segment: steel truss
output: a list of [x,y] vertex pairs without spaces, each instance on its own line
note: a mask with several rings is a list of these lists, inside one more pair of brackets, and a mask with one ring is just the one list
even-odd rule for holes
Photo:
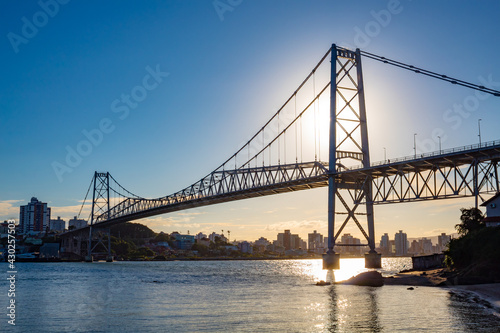
[[[109,219],[110,215],[110,176],[109,172],[101,173],[103,172],[94,172],[93,186],[93,196],[89,234],[87,240],[87,252],[85,256],[86,261],[92,261],[93,255],[106,254],[107,256],[107,260],[112,260],[110,229],[101,225],[96,225],[98,217],[103,216]],[[97,249],[101,250],[103,252],[96,252]]]
[[212,173],[198,182],[180,191],[168,196],[156,199],[132,198],[127,198],[101,215],[96,217],[95,221],[100,225],[103,223],[110,224],[120,223],[126,220],[141,218],[190,208],[248,198],[295,191],[326,186],[328,179],[328,165],[320,162],[308,162],[282,165],[218,171]]
[[[373,183],[373,204],[380,204],[440,199],[455,197],[476,197],[476,208],[480,199],[484,201],[480,194],[499,192],[498,163],[500,156],[500,148],[493,148],[474,151],[464,154],[446,155],[432,159],[418,160],[371,168],[367,170],[357,170],[355,177],[359,177],[357,182],[363,184],[369,182]],[[365,202],[362,191],[358,191],[354,196],[354,202]],[[344,175],[347,180],[351,175],[347,171]]]
[[[368,242],[370,252],[375,253],[375,242],[371,176],[367,174],[365,182],[343,182],[341,175],[343,170],[348,169],[348,163],[361,162],[364,168],[370,168],[369,148],[361,57],[359,48],[355,52],[332,45],[331,52],[331,81],[330,92],[331,96],[330,109],[330,141],[329,166],[336,166],[329,170],[328,232],[328,253],[333,255],[336,241],[344,228],[350,220],[354,222]],[[335,214],[345,214],[346,218],[335,234]],[[368,230],[367,233],[358,219],[361,215],[365,217]],[[337,200],[341,203],[341,208],[345,209],[345,213],[337,208]],[[347,201],[345,193],[349,194],[351,200]],[[365,202],[361,203],[359,198],[365,198]],[[357,211],[364,206],[364,212]]]

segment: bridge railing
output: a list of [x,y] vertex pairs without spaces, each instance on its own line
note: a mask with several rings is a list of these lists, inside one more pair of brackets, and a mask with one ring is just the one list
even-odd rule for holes
[[[474,150],[500,145],[500,140],[494,140],[496,141],[491,141],[470,145],[435,151],[429,153],[417,154],[407,156],[393,159],[389,159],[381,161],[374,162],[370,164],[371,167],[391,164],[413,160],[417,160],[426,158],[450,154],[460,152]],[[346,168],[349,170],[354,170],[361,169],[364,167],[361,165],[357,165]]]

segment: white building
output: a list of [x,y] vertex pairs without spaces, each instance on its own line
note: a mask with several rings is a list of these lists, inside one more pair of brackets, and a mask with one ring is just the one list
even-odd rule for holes
[[450,242],[451,238],[451,235],[447,235],[444,233],[440,233],[442,234],[438,236],[438,244],[440,251],[438,252],[440,252],[446,249],[446,245]]
[[20,229],[22,233],[26,234],[32,232],[39,233],[47,230],[49,226],[50,222],[50,217],[51,209],[47,205],[47,203],[40,202],[36,197],[32,197],[30,202],[24,206],[20,206]]
[[51,219],[50,222],[50,226],[49,228],[51,231],[62,232],[66,229],[66,221],[62,220],[58,215],[57,219]]
[[308,234],[308,250],[313,251],[319,253],[323,253],[324,249],[324,246],[323,235],[314,230],[314,232]]
[[83,228],[87,226],[87,221],[82,219],[77,219],[77,218],[75,215],[74,218],[68,221],[68,229],[73,226],[74,226],[74,229],[78,229]]
[[345,233],[341,238],[341,240],[340,244],[345,245],[354,245],[352,246],[339,246],[338,250],[339,250],[340,253],[345,254],[358,255],[362,254],[363,250],[364,249],[360,246],[361,242],[360,239],[354,237],[350,234],[349,233]]
[[431,254],[433,251],[432,247],[432,243],[431,239],[425,238],[425,237],[421,239],[420,238],[419,243],[422,253],[427,254]]
[[195,240],[201,240],[208,237],[206,236],[208,235],[201,233],[203,232],[199,232],[195,237]]
[[227,242],[227,238],[223,235],[218,234],[214,232],[212,232],[208,237],[210,241],[214,242],[215,244],[215,238],[218,237],[219,237],[220,240],[224,242]]
[[244,241],[239,244],[239,250],[243,253],[249,253],[249,254],[253,253],[253,249],[252,244],[246,241]]
[[481,206],[486,207],[486,217],[482,220],[484,221],[487,227],[493,227],[500,226],[500,192],[499,192],[491,198],[482,203]]

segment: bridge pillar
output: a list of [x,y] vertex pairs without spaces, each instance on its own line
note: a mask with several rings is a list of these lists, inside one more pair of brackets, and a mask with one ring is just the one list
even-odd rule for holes
[[[107,248],[103,241],[102,231],[95,224],[98,218],[105,215],[109,220],[110,202],[110,190],[109,179],[110,177],[109,172],[96,172],[94,173],[93,184],[93,193],[91,215],[87,247],[87,255],[84,257],[86,262],[93,262],[93,255],[94,251],[98,245],[102,245],[107,251],[106,261],[113,261],[111,254],[110,230],[108,227],[107,232],[108,241]],[[92,244],[93,239],[97,237],[97,244]]]
[[[334,43],[331,50],[330,105],[329,169],[328,220],[328,251],[323,257],[323,269],[339,269],[339,255],[334,252],[335,243],[349,220],[354,221],[368,242],[369,250],[365,257],[365,268],[381,268],[381,255],[375,252],[374,213],[372,195],[372,180],[369,175],[346,183],[342,179],[342,170],[348,168],[350,163],[357,163],[361,162],[364,168],[370,168],[369,145],[361,59],[361,50],[353,51],[338,47]],[[335,234],[335,214],[344,214],[348,216]],[[363,228],[358,220],[357,215],[366,215],[368,234]],[[346,212],[337,212],[334,204],[338,198]],[[340,190],[348,191],[351,204],[342,197]],[[363,201],[367,213],[355,212]],[[337,73],[337,63],[340,67]],[[351,160],[346,163],[343,159]],[[339,135],[339,143],[336,142]],[[358,124],[353,126],[353,122]]]
[[381,262],[381,254],[374,251],[372,252],[365,253],[365,268],[380,268],[382,267]]
[[323,254],[323,269],[325,270],[329,270],[340,269],[340,254],[333,252],[329,253],[327,253]]

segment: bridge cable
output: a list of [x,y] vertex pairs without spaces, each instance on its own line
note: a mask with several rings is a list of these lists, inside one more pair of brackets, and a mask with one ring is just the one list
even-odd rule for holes
[[[265,144],[265,134],[263,129],[262,134],[263,138],[262,139],[262,145],[264,148]],[[265,156],[263,153],[262,158],[262,164],[264,168],[265,165]]]
[[[295,119],[286,126],[284,130],[283,130],[273,139],[260,151],[255,154],[252,158],[252,159],[256,158],[259,154],[263,153],[264,150],[269,148],[278,140],[281,135],[293,125],[298,119],[302,120],[302,117],[305,112],[313,107],[313,103],[323,94],[330,85],[330,82],[328,82],[323,89],[319,92],[318,96],[311,101],[299,114],[298,118]],[[271,149],[269,149],[269,153],[271,154]]]
[[317,161],[317,125],[316,106],[316,101],[315,96],[316,98],[315,81],[315,72],[313,72],[313,98],[314,104],[313,103],[314,122],[314,135],[315,153],[315,161]]
[[[131,192],[124,188],[121,184],[116,181],[110,173],[109,176],[118,186],[121,189],[125,192],[130,195],[130,197],[123,195],[125,197],[130,198],[134,197],[140,199],[144,199],[144,198],[137,195]],[[116,190],[111,187],[110,188],[111,190],[116,193],[120,195]]]
[[[331,47],[324,55],[314,68],[309,74],[303,81],[295,91],[279,109],[266,123],[255,135],[248,140],[247,144],[248,144],[257,137],[258,134],[274,120],[277,116],[291,100],[298,91],[303,87],[313,74],[320,66],[324,61],[331,53]],[[228,162],[235,156],[243,150],[247,146],[244,145],[235,153],[216,169],[217,170],[224,166]]]
[[321,125],[320,101],[320,96],[318,96],[318,102],[317,100],[318,108],[318,119],[320,122],[318,126],[318,160],[321,161]]
[[[279,134],[278,135],[278,165],[280,165],[280,156],[281,158],[280,151],[280,139],[281,135]],[[278,133],[281,133],[280,132],[280,126],[279,128],[280,123],[279,114],[280,114],[279,112],[277,118],[278,126],[277,124],[278,129]]]
[[82,211],[83,207],[85,203],[91,187],[94,181],[94,177],[92,177],[92,179],[89,185],[89,187],[85,196],[85,198],[82,204],[79,212],[77,216],[77,218],[79,218]]
[[418,74],[422,74],[428,76],[455,84],[490,94],[500,98],[500,91],[485,87],[485,86],[475,84],[465,81],[446,76],[447,75],[440,74],[417,67],[403,63],[370,53],[364,51],[360,51],[362,55],[368,58],[388,64],[401,68],[412,71]]
[[[298,163],[298,147],[297,130],[297,123],[295,123],[295,141],[296,159],[296,163]],[[295,120],[297,117],[297,97],[295,93],[294,104],[294,114]]]

